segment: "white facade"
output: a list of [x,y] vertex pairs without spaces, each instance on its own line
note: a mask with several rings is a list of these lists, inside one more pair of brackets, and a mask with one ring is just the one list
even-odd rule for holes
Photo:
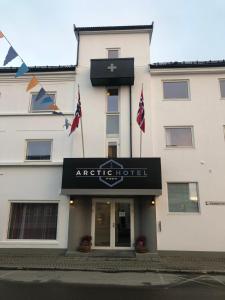
[[[130,145],[129,86],[119,86],[119,135],[106,135],[107,87],[93,87],[90,80],[90,60],[108,58],[108,49],[118,49],[120,58],[134,57],[134,84],[131,89],[132,93],[132,157],[140,157],[140,131],[136,122],[136,118],[141,89],[143,83],[145,110],[146,132],[143,136],[142,157],[160,157],[162,170],[162,195],[155,198],[156,216],[155,222],[158,250],[181,251],[224,251],[225,247],[224,229],[225,225],[223,218],[225,211],[225,188],[224,184],[225,174],[225,141],[224,137],[225,115],[225,100],[221,98],[220,84],[219,80],[225,78],[225,66],[218,65],[206,67],[185,67],[165,67],[150,66],[150,49],[151,30],[93,30],[80,32],[78,63],[75,70],[34,72],[46,91],[56,93],[56,104],[69,120],[72,121],[77,96],[77,84],[80,88],[83,115],[82,120],[84,139],[85,158],[95,158],[108,157],[108,142],[116,142],[118,147],[118,157],[131,157]],[[45,248],[66,249],[68,245],[69,215],[70,211],[69,197],[61,194],[61,186],[63,157],[83,157],[81,133],[80,127],[69,137],[64,127],[64,117],[53,115],[49,112],[30,113],[31,93],[25,91],[31,76],[27,75],[16,79],[10,71],[5,73],[0,71],[0,219],[0,248]],[[52,240],[30,239],[8,239],[11,203],[21,203],[58,203],[57,231],[56,238]],[[199,212],[169,212],[168,197],[168,183],[197,183],[198,190]],[[166,147],[165,127],[190,127],[193,135],[193,147]],[[52,140],[51,159],[48,161],[26,161],[26,140]],[[163,81],[173,81],[187,80],[189,92],[186,100],[165,100],[163,94]],[[220,205],[212,205],[213,201]],[[92,219],[92,234],[94,224]],[[32,93],[39,90],[34,88]],[[132,234],[136,235],[133,227]],[[83,208],[78,206],[81,212]]]
[[[225,190],[224,182],[225,174],[225,144],[224,135],[225,113],[225,101],[221,97],[219,79],[224,78],[225,71],[224,67],[209,68],[155,69],[151,70],[151,95],[153,127],[152,129],[154,145],[154,154],[160,156],[162,161],[162,172],[163,182],[162,195],[157,202],[157,221],[161,220],[162,224],[162,231],[157,234],[158,240],[158,249],[163,250],[204,251],[224,251],[225,247],[225,241],[223,233],[225,226],[223,217],[225,212],[225,206],[221,203],[223,205],[205,205],[208,202],[224,202]],[[197,182],[199,191],[199,202],[200,208],[199,213],[169,213],[168,206],[167,182]],[[165,139],[165,126],[188,126],[193,126],[194,144],[194,148],[187,148],[167,149]],[[168,100],[163,100],[163,93],[162,82],[165,80],[182,80],[187,79],[189,84],[190,98],[188,101]]]

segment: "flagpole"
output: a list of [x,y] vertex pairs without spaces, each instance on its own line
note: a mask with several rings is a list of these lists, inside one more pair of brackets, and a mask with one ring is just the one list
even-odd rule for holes
[[140,130],[140,159],[142,156],[142,130]]
[[[140,127],[140,159],[142,156],[142,130]],[[143,92],[143,82],[142,84],[142,94]]]
[[82,118],[82,116],[80,120],[81,122],[81,130],[82,142],[82,146],[83,158],[85,158],[84,144],[83,131]]
[[[80,118],[81,128],[81,132],[82,144],[82,148],[83,158],[85,158],[84,143],[83,129],[82,118],[82,113]],[[79,100],[80,102],[80,87],[78,83]]]

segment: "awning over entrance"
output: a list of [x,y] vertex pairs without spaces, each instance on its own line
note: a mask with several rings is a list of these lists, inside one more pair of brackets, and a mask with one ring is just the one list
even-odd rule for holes
[[65,158],[63,166],[62,189],[62,193],[68,195],[146,195],[160,195],[162,187],[161,180],[161,169],[160,158],[118,158],[114,159],[102,158]]

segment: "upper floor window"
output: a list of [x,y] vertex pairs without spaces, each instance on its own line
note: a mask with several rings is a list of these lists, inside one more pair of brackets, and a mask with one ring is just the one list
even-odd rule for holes
[[[52,92],[49,92],[49,93],[36,101],[36,99],[37,93],[32,93],[31,95],[31,99],[30,110],[31,112],[48,111],[52,111],[52,109],[48,107],[52,104],[55,104],[56,93]],[[47,97],[51,97],[53,101],[53,102],[46,101],[45,103],[44,99]]]
[[115,58],[119,58],[119,49],[108,49],[108,58],[112,59]]
[[199,200],[197,183],[193,182],[188,182],[190,183],[168,183],[168,194],[169,212],[199,212]]
[[221,98],[225,98],[225,79],[221,79],[219,80],[220,84],[220,88]]
[[193,147],[193,129],[190,125],[190,127],[167,127],[165,128],[166,134],[166,147]]
[[177,81],[163,81],[163,96],[165,100],[189,100],[189,92],[188,81],[186,80],[181,80]]
[[27,160],[49,160],[51,159],[51,155],[52,141],[50,140],[27,140],[26,161]]
[[107,104],[106,123],[106,131],[107,135],[118,135],[119,133],[119,92],[118,88],[108,88],[107,91]]
[[117,156],[117,143],[115,142],[109,142],[108,145],[108,158],[116,158]]

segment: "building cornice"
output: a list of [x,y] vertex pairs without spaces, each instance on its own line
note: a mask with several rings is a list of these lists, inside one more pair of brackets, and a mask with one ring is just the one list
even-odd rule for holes
[[[20,167],[41,167],[45,166],[49,167],[50,166],[55,167],[62,166],[63,164],[63,162],[0,162],[0,168],[3,167],[15,167],[13,166]],[[0,169],[0,175],[3,175],[2,171]]]
[[183,74],[209,74],[207,73],[221,74],[225,72],[225,60],[219,60],[213,61],[209,60],[211,61],[202,61],[172,62],[158,63],[150,64],[149,66],[151,75],[172,74],[176,75]]

